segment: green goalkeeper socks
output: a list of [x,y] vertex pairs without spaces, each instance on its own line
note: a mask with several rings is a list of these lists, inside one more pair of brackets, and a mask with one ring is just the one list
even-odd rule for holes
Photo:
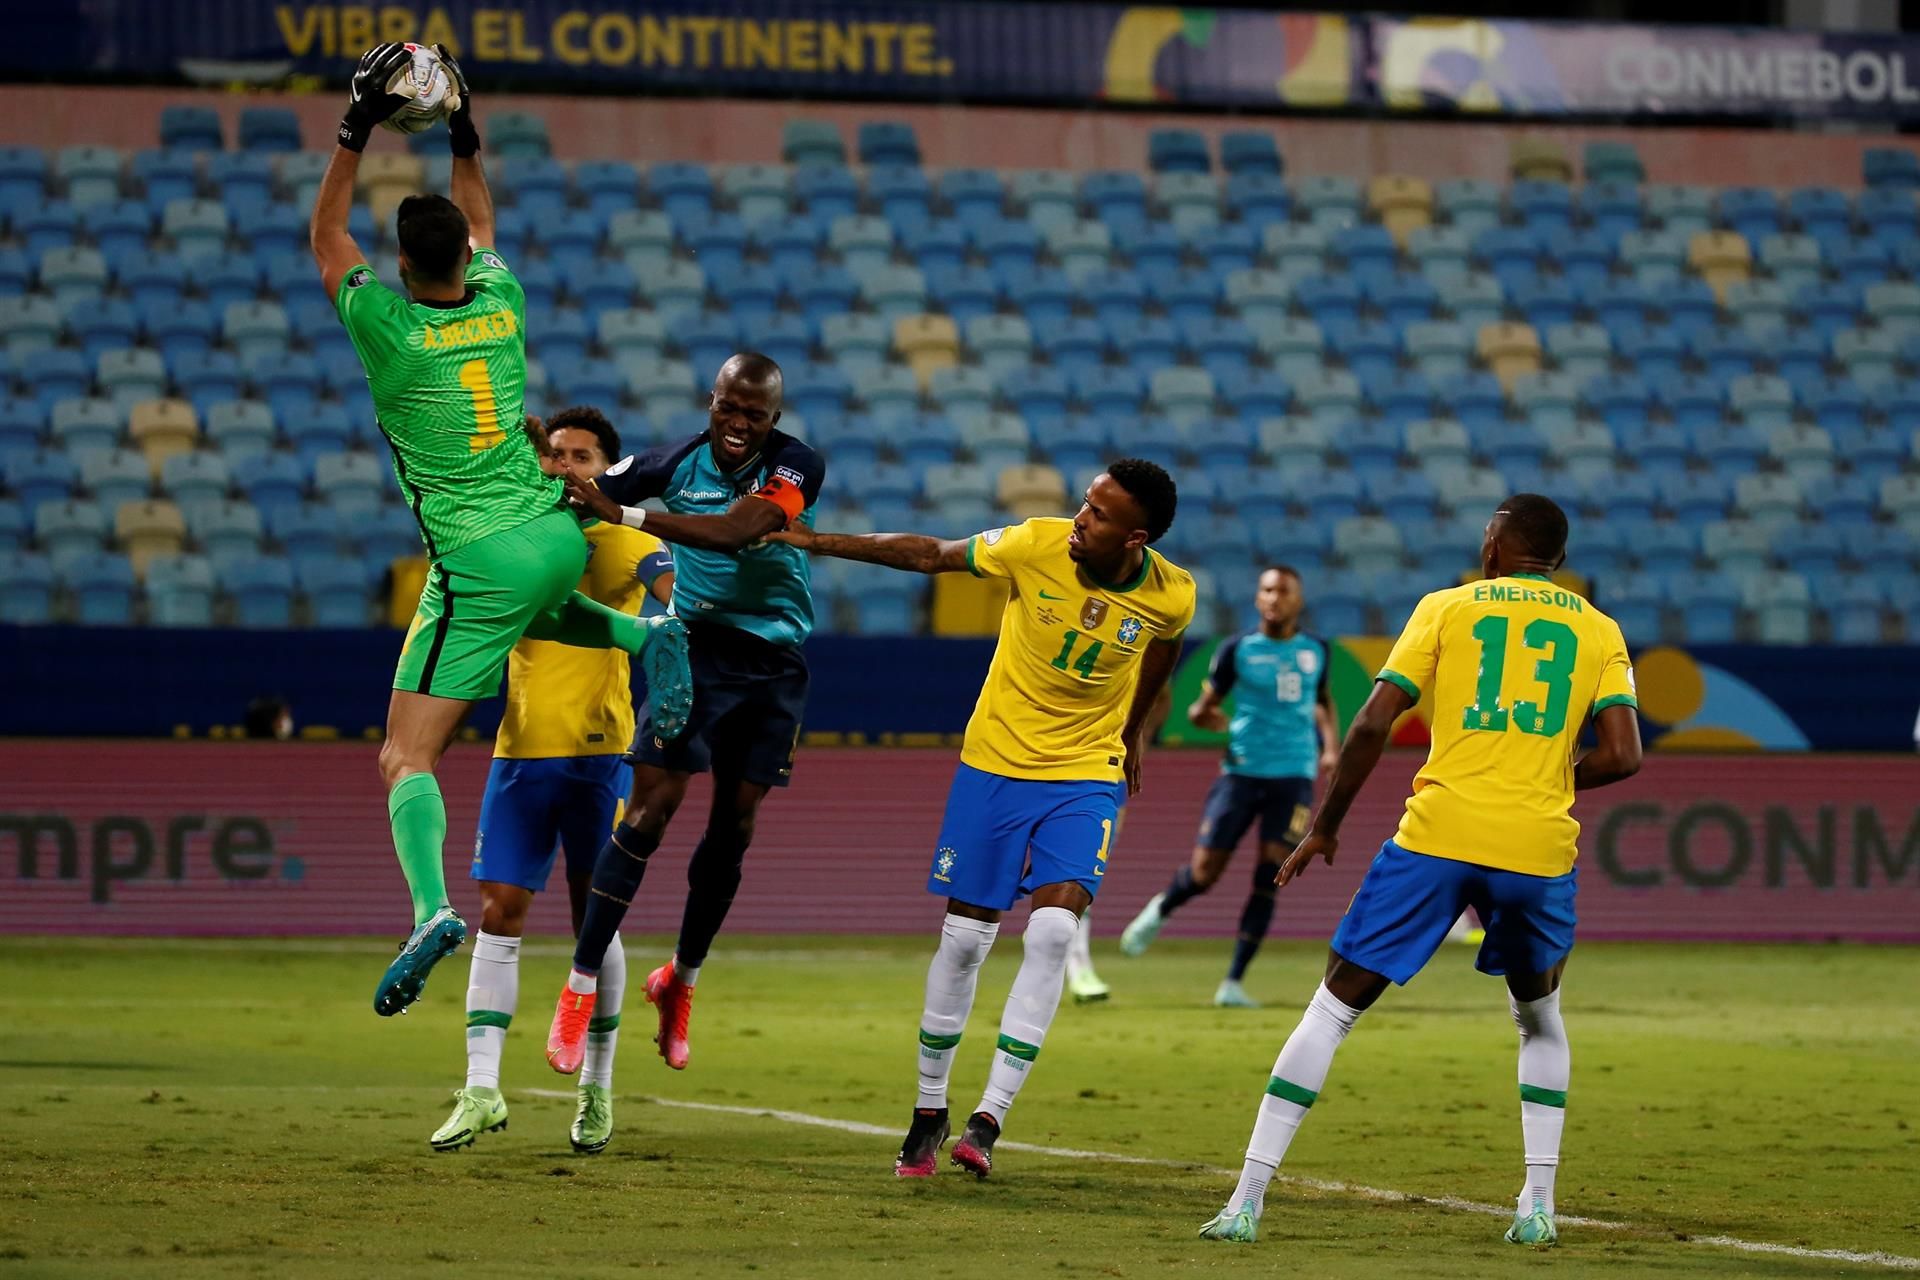
[[416,927],[448,903],[442,856],[447,827],[446,807],[435,777],[430,773],[413,773],[399,781],[389,793],[388,804],[394,847],[411,893]]
[[556,609],[536,616],[523,633],[530,639],[553,641],[572,646],[603,649],[618,648],[636,656],[645,647],[650,633],[638,618],[602,604],[575,590],[568,600]]

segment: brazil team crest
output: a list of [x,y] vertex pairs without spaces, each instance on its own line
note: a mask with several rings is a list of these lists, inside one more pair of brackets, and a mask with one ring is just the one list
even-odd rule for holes
[[1109,611],[1109,602],[1089,596],[1084,602],[1079,624],[1084,631],[1091,631],[1098,629],[1105,621]]
[[1118,641],[1123,645],[1132,645],[1138,638],[1143,628],[1142,620],[1136,617],[1126,617],[1121,623],[1118,630]]

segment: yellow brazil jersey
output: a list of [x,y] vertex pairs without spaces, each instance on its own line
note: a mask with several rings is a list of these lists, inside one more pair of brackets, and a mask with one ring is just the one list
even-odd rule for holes
[[1409,851],[1533,875],[1556,876],[1568,872],[1576,857],[1579,825],[1572,817],[1574,756],[1588,715],[1615,704],[1637,705],[1628,652],[1618,625],[1583,598],[1535,575],[1514,575],[1430,593],[1418,605],[1378,677],[1428,701],[1431,724],[1431,754],[1415,779],[1395,840]]
[[985,772],[1026,780],[1119,781],[1123,775],[1121,735],[1137,684],[1141,657],[1149,643],[1179,639],[1191,623],[1196,609],[1196,587],[1191,575],[1148,548],[1141,569],[1131,583],[1099,584],[1068,556],[1069,519],[1039,518],[974,536],[968,544],[968,562],[973,574],[1010,581],[1011,594],[1002,616],[995,653],[965,735],[962,762]]
[[[562,758],[623,753],[629,748],[636,724],[630,684],[630,658],[624,651],[581,648],[550,641],[521,639],[511,653],[506,708],[496,738],[495,757],[518,759]],[[601,603],[631,614],[639,614],[651,583],[673,565],[659,539],[627,526],[598,523],[585,527],[590,559],[578,589]]]

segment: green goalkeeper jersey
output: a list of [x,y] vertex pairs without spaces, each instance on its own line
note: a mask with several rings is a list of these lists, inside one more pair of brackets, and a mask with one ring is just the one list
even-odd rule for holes
[[521,428],[527,371],[524,292],[502,259],[489,248],[476,252],[466,273],[467,295],[459,304],[411,301],[382,285],[365,263],[349,270],[338,291],[337,308],[366,373],[380,427],[389,444],[398,481],[419,522],[429,555],[438,558],[490,534],[508,530],[555,509],[561,500],[562,481],[543,475],[536,453]]

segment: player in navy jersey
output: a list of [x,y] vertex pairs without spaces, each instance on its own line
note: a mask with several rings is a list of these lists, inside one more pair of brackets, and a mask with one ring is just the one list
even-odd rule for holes
[[[666,741],[648,715],[630,753],[634,784],[625,817],[598,856],[567,985],[560,995],[548,1042],[547,1061],[565,1075],[580,1069],[594,1018],[599,972],[617,929],[695,773],[713,772],[714,786],[705,830],[687,869],[688,895],[674,957],[648,975],[644,994],[659,1010],[658,1050],[669,1067],[683,1070],[689,1061],[688,1024],[697,975],[735,897],[760,805],[772,788],[788,785],[810,680],[801,649],[814,624],[808,559],[801,549],[768,541],[768,534],[810,524],[825,474],[825,461],[808,445],[778,429],[783,395],[782,370],[765,355],[748,352],[732,356],[718,372],[710,398],[708,430],[620,461],[592,480],[569,476],[569,501],[605,522],[639,527],[676,546],[672,612],[686,623],[693,696],[685,733]],[[665,504],[664,513],[637,506],[650,498]]]
[[[1328,652],[1324,642],[1298,629],[1305,598],[1300,575],[1289,566],[1272,566],[1261,573],[1255,600],[1259,626],[1223,642],[1215,653],[1206,686],[1187,714],[1195,725],[1231,735],[1221,774],[1210,789],[1191,861],[1176,872],[1166,889],[1152,898],[1122,933],[1121,951],[1128,956],[1142,955],[1174,910],[1216,883],[1245,833],[1259,822],[1259,854],[1228,974],[1215,993],[1214,1004],[1224,1007],[1258,1007],[1241,982],[1270,925],[1279,865],[1307,830],[1318,769],[1330,766],[1339,738],[1328,689]],[[1230,720],[1222,705],[1233,694],[1234,710]]]

